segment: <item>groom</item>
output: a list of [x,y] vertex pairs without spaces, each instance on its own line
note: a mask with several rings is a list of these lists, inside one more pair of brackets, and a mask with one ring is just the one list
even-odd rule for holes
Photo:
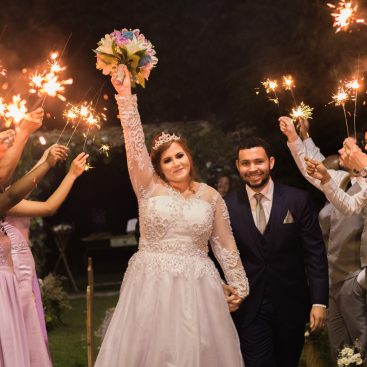
[[236,165],[244,184],[239,191],[229,194],[225,197],[235,238],[250,285],[250,294],[233,317],[240,337],[242,352],[246,367],[297,367],[304,341],[305,323],[310,322],[311,332],[324,327],[326,319],[326,309],[328,298],[328,276],[327,259],[316,212],[308,195],[300,190],[273,182],[270,173],[275,161],[270,152],[269,144],[261,138],[251,137],[244,141],[238,150]]

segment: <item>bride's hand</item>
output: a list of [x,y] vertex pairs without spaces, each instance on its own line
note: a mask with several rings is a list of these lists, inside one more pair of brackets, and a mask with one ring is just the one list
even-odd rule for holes
[[120,65],[117,67],[121,67],[123,71],[123,80],[122,82],[118,81],[117,76],[118,78],[118,71],[114,70],[111,75],[111,81],[115,89],[120,96],[127,96],[131,95],[131,75],[126,65]]
[[225,296],[225,298],[228,304],[229,310],[230,312],[234,312],[238,310],[240,305],[243,301],[243,299],[239,297],[236,293],[235,289],[229,285],[225,284],[223,284],[223,289]]

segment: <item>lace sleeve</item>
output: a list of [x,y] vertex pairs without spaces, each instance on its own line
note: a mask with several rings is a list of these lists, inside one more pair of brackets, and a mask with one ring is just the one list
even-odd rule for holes
[[145,139],[143,130],[137,105],[137,95],[125,96],[115,95],[118,106],[120,119],[123,130],[124,138],[126,150],[128,169],[133,188],[138,198],[141,196],[142,192],[146,190],[152,182],[154,171],[145,143]]
[[232,231],[230,223],[228,211],[225,203],[221,196],[217,193],[213,204],[214,208],[214,225],[212,234],[210,241],[214,254],[221,266],[228,284],[235,288],[241,298],[245,298],[249,293],[249,284],[239,254]]

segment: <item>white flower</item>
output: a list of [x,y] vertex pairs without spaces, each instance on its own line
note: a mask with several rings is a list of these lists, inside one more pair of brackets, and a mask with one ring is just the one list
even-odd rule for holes
[[113,54],[113,52],[112,45],[114,40],[113,39],[110,34],[106,34],[105,37],[100,40],[98,44],[99,46],[96,50],[97,52],[101,52],[107,54]]

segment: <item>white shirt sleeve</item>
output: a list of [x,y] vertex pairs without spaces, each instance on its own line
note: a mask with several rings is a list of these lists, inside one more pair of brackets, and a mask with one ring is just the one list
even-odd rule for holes
[[[309,176],[307,173],[305,159],[304,161],[305,156],[309,156],[313,159],[322,161],[325,157],[321,154],[318,147],[316,147],[311,138],[306,139],[303,143],[299,136],[296,141],[292,142],[287,142],[288,147],[298,168],[304,177],[313,185],[319,190],[323,191],[323,187],[321,186],[320,181]],[[328,172],[337,185],[338,186],[347,175],[348,177],[348,172],[341,170],[335,170],[329,169]],[[310,150],[307,149],[310,147]]]
[[328,200],[340,211],[345,215],[350,215],[354,213],[360,213],[364,208],[367,204],[367,191],[365,179],[360,178],[356,181],[362,185],[363,185],[362,190],[352,196],[340,189],[337,185],[334,180],[331,180],[322,186],[322,190],[323,190]]

